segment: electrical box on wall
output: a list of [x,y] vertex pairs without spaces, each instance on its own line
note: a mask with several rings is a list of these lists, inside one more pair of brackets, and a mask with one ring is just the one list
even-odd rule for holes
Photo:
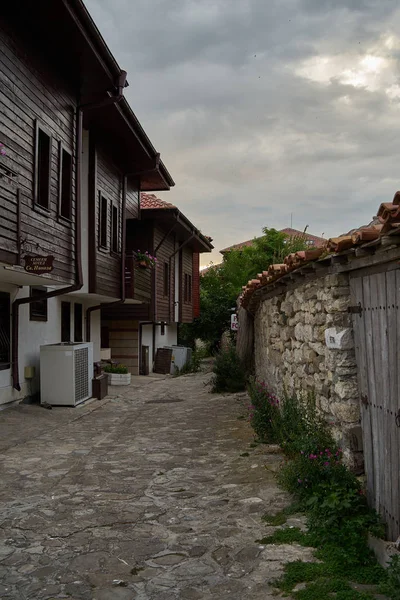
[[24,371],[24,378],[28,380],[33,379],[35,375],[35,367],[33,366],[25,366]]
[[354,346],[354,342],[352,330],[349,328],[339,328],[333,327],[325,330],[325,337],[326,345],[329,349],[336,350],[351,350]]

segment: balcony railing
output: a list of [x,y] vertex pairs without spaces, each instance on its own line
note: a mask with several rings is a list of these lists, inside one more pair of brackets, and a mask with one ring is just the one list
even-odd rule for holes
[[132,299],[144,302],[150,302],[152,291],[152,269],[138,266],[138,262],[135,254],[130,254],[126,256],[125,263],[125,294],[127,299]]

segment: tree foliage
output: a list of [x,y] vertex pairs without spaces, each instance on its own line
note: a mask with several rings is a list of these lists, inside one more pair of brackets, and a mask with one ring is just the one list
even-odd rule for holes
[[193,344],[194,339],[198,338],[209,344],[213,349],[217,346],[221,338],[222,333],[229,328],[232,309],[236,307],[237,298],[241,291],[243,285],[263,271],[267,270],[270,265],[276,263],[281,263],[287,254],[307,248],[303,236],[291,237],[274,229],[263,228],[263,236],[255,238],[252,245],[238,249],[234,249],[226,253],[221,264],[211,266],[201,278],[200,287],[200,316],[191,324],[180,327],[180,340],[185,343]]

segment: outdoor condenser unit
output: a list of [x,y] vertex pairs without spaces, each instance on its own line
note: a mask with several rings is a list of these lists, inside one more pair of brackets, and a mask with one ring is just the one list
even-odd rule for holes
[[40,346],[40,380],[41,402],[55,405],[74,406],[92,397],[93,357],[93,344],[89,343],[63,343]]
[[171,374],[174,374],[176,368],[181,369],[191,360],[192,356],[192,352],[191,348],[175,345],[170,346],[164,346],[167,348],[172,348]]

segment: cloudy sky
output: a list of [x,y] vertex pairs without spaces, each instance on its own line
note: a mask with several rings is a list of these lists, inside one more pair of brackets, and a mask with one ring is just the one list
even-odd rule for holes
[[[126,96],[176,182],[176,187],[160,196],[174,203],[205,233],[212,236],[217,250],[260,234],[262,226],[282,228],[290,225],[291,213],[294,227],[318,235],[333,236],[370,221],[380,202],[391,200],[400,183],[400,7],[397,0],[86,0],[87,7],[122,68],[127,70],[130,84]],[[212,255],[203,255],[203,263],[221,260],[216,250]]]

